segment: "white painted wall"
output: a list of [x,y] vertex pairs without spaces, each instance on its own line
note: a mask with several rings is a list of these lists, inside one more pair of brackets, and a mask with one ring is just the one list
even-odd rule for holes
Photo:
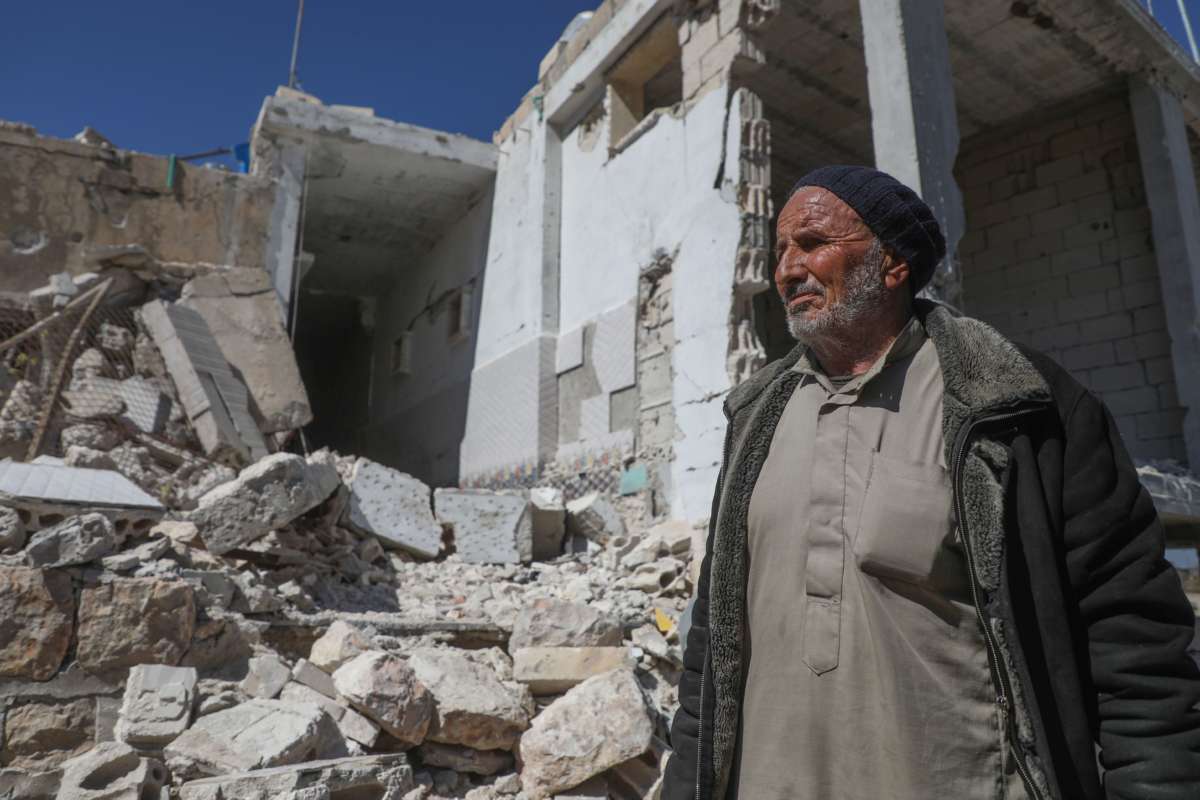
[[[457,484],[457,456],[464,429],[469,381],[474,362],[474,339],[450,341],[449,306],[444,303],[432,310],[426,306],[448,291],[474,282],[472,318],[476,318],[481,296],[491,214],[491,196],[489,192],[442,236],[434,248],[417,263],[397,265],[396,285],[377,305],[370,422],[372,446],[399,468],[417,472],[423,479],[442,484]],[[391,360],[392,344],[404,330],[411,330],[411,374],[393,374]]]

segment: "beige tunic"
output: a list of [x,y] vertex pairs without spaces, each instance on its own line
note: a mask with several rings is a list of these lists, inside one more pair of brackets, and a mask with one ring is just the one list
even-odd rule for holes
[[956,540],[942,429],[942,381],[936,351],[914,318],[886,355],[866,373],[837,386],[805,355],[794,367],[804,375],[783,413],[753,495],[749,511],[748,660],[736,783],[740,800],[928,799],[985,800],[1025,796],[1008,757],[984,643],[971,602],[964,553]]

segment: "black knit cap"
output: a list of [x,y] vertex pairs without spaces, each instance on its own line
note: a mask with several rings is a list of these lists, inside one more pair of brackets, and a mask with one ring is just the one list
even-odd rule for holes
[[946,252],[945,240],[932,210],[915,192],[890,175],[870,167],[847,165],[832,165],[819,168],[802,177],[792,188],[788,198],[803,187],[815,186],[828,190],[852,208],[879,239],[909,265],[913,295],[927,284]]

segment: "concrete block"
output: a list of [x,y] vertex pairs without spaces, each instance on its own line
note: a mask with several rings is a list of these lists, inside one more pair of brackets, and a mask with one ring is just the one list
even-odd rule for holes
[[414,788],[413,774],[405,755],[400,752],[307,762],[296,766],[286,766],[204,778],[185,783],[179,789],[180,800],[235,800],[269,798],[289,798],[299,800],[295,793],[324,788],[332,796],[350,798],[403,798]]
[[619,619],[602,613],[586,605],[549,599],[539,599],[522,608],[513,623],[513,630],[509,640],[509,649],[514,650],[533,647],[611,647],[620,645],[622,638],[622,627]]
[[595,372],[603,392],[609,394],[635,384],[635,344],[637,325],[635,302],[630,301],[604,313],[596,320],[595,337],[590,346]]
[[330,675],[306,659],[299,659],[292,670],[292,679],[299,683],[312,689],[331,699],[337,699],[337,692]]
[[279,657],[273,654],[266,654],[249,658],[249,672],[241,682],[240,687],[247,696],[265,699],[271,699],[277,696],[289,680],[291,675],[289,670]]
[[529,723],[529,715],[519,695],[502,683],[496,673],[489,668],[470,660],[456,650],[427,648],[413,650],[409,657],[409,664],[420,683],[427,687],[435,701],[434,720],[428,731],[428,740],[448,744],[456,744],[481,750],[512,749]]
[[629,648],[617,646],[600,647],[526,647],[513,650],[513,676],[515,680],[528,686],[533,695],[544,695],[564,692],[589,678],[625,666],[632,667],[633,661]]
[[571,533],[581,535],[599,544],[604,544],[612,537],[624,535],[625,531],[624,522],[609,498],[598,492],[592,492],[567,503],[568,523],[568,529]]
[[71,576],[65,571],[51,571],[21,567],[0,568],[0,632],[0,686],[18,679],[47,680],[54,676],[68,651],[74,626],[75,608]]
[[356,628],[341,620],[335,620],[313,644],[310,651],[309,660],[313,666],[331,674],[342,665],[361,653],[371,649],[372,644],[369,638]]
[[88,751],[69,760],[62,765],[62,782],[56,797],[60,800],[106,800],[123,797],[156,798],[167,791],[165,787],[169,784],[168,774],[162,763],[154,759],[143,758],[129,745],[118,742],[103,742]]
[[546,561],[561,555],[566,522],[566,510],[562,491],[554,487],[536,487],[530,490],[533,560],[538,561]]
[[394,470],[364,458],[359,458],[355,463],[347,485],[350,491],[350,498],[342,518],[344,523],[361,532],[375,535],[385,547],[403,550],[424,558],[436,558],[442,546],[442,528],[434,518],[429,487],[419,480],[405,473]]
[[196,694],[197,672],[194,668],[157,665],[137,665],[130,670],[116,728],[116,737],[121,741],[140,748],[157,748],[169,743],[186,730],[191,720],[191,713]]
[[57,525],[34,534],[24,552],[25,562],[31,566],[42,568],[56,568],[86,564],[108,555],[118,548],[114,525],[105,515],[98,513],[89,513],[80,516],[70,517]]
[[397,656],[379,651],[363,652],[337,669],[333,677],[338,692],[348,700],[353,707],[379,725],[393,737],[407,744],[416,745],[424,740],[432,722],[434,711],[433,696],[408,663]]
[[327,499],[341,482],[334,466],[322,463],[309,463],[299,456],[288,453],[275,453],[244,469],[235,480],[219,485],[201,497],[197,508],[188,514],[188,519],[195,524],[208,550],[215,554],[222,554],[255,540],[287,524]]
[[1145,382],[1145,374],[1141,363],[1132,363],[1096,369],[1090,373],[1089,378],[1090,387],[1097,392],[1106,392],[1142,386]]
[[523,493],[499,493],[483,490],[439,488],[434,491],[434,504],[436,516],[439,521],[452,527],[455,552],[465,561],[473,563],[513,563],[528,562],[533,559],[533,529],[529,501]]

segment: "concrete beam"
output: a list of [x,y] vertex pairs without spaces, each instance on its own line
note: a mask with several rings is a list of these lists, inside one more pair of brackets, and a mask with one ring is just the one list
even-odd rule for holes
[[605,86],[605,74],[655,21],[674,6],[676,0],[626,0],[567,70],[554,84],[545,96],[542,107],[546,120],[556,127],[565,128],[589,108],[592,101],[603,93]]
[[1187,135],[1187,125],[1180,99],[1159,86],[1139,77],[1130,81],[1130,102],[1134,119],[1144,183],[1151,214],[1152,230],[1178,396],[1186,411],[1183,427],[1189,465],[1194,472],[1200,467],[1200,329],[1196,326],[1200,313],[1200,205]]
[[911,187],[931,206],[940,223],[947,242],[947,255],[935,278],[941,285],[939,295],[955,303],[961,284],[955,252],[965,226],[962,197],[952,174],[960,140],[942,0],[860,0],[876,166]]

